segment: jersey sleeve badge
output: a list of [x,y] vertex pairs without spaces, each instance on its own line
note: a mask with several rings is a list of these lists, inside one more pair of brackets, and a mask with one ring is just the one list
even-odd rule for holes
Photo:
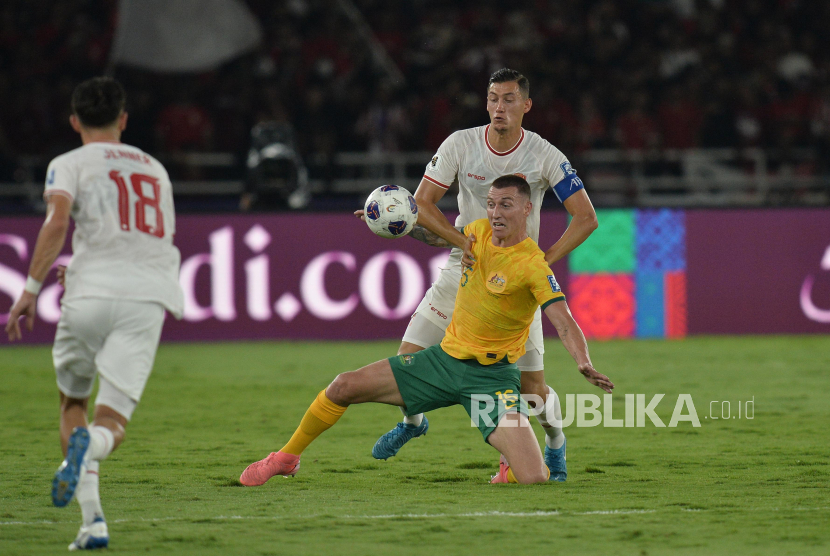
[[552,275],[548,275],[547,278],[553,293],[560,293],[561,289],[554,276]]
[[429,169],[433,171],[437,170],[439,166],[441,158],[439,154],[436,154],[431,160],[429,164]]

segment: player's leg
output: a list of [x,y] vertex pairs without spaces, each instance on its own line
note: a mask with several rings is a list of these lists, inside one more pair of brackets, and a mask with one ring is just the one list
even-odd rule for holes
[[94,419],[89,428],[90,432],[90,442],[89,457],[97,461],[105,459],[122,443],[125,437],[125,429],[138,403],[135,399],[128,395],[118,388],[108,379],[102,376],[99,379],[99,391],[96,399]]
[[94,419],[89,427],[90,444],[85,459],[85,470],[80,479],[76,493],[76,498],[81,508],[83,520],[83,524],[75,540],[70,546],[71,550],[107,547],[109,538],[108,532],[99,492],[99,476],[100,460],[104,459],[121,444],[124,438],[124,431],[137,403],[115,388],[107,379],[99,377],[99,391],[96,400]]
[[299,426],[290,440],[280,451],[295,456],[300,456],[310,443],[326,430],[335,424],[350,405],[372,402],[403,406],[403,401],[388,360],[384,359],[357,370],[339,374],[317,397],[306,412]]
[[113,318],[111,331],[96,356],[95,361],[99,374],[99,391],[95,403],[94,419],[89,428],[90,439],[89,460],[102,461],[123,442],[127,425],[140,400],[152,370],[160,338],[164,317],[164,307],[155,303],[148,303],[112,300],[106,300]]
[[300,423],[288,443],[277,452],[273,452],[266,458],[248,466],[240,477],[240,482],[246,486],[260,486],[275,475],[291,476],[295,475],[300,465],[300,457],[303,452],[313,441],[337,422],[346,410],[349,405],[372,402],[382,403],[399,406],[405,406],[388,359],[383,359],[355,371],[343,373],[337,376],[328,387],[320,392],[305,413]]
[[95,375],[95,356],[106,338],[109,315],[101,306],[100,300],[64,301],[53,350],[53,357],[60,394],[60,424],[61,442],[64,460],[56,472],[52,486],[53,503],[57,506],[66,506],[73,497],[77,499],[81,507],[84,518],[78,535],[69,548],[73,550],[80,548],[94,548],[106,546],[108,542],[106,526],[101,513],[97,519],[88,499],[90,493],[97,499],[98,470],[96,461],[91,466],[87,456],[90,439],[87,424],[88,401]]
[[[397,352],[397,355],[402,355],[415,353],[429,347],[429,345],[419,345],[427,342],[424,340],[409,338],[414,340],[414,343],[406,340],[407,337],[405,333],[404,339],[401,343]],[[409,415],[405,408],[401,407],[400,409],[403,415],[403,423],[415,427],[419,427],[422,423],[424,418],[424,414]],[[413,314],[413,319],[416,317]]]
[[562,429],[562,418],[560,401],[556,392],[546,384],[543,371],[524,371],[521,377],[522,384],[521,389],[522,396],[527,396],[528,404],[532,407],[538,421],[542,426],[545,433],[545,461],[551,472],[551,480],[564,482],[567,476],[566,455],[566,439]]
[[[526,407],[520,397],[521,374],[516,365],[503,361],[484,366],[474,360],[456,361],[456,367],[463,366],[456,374],[459,380],[461,392],[459,402],[464,406],[471,418],[472,425],[478,428],[484,439],[502,453],[504,460],[518,464],[512,482],[530,483],[547,481],[549,474],[544,463],[538,443],[527,420]],[[501,479],[493,482],[507,482],[508,470],[505,462]]]
[[135,410],[151,373],[164,319],[164,310],[159,304],[109,300],[95,300],[109,317],[109,333],[95,356],[95,365],[99,374],[99,387],[95,405],[93,421],[86,430],[89,441],[84,460],[85,472],[80,479],[76,495],[82,511],[83,524],[75,540],[70,546],[70,550],[104,547],[108,545],[109,536],[100,498],[98,472],[102,461],[124,441],[125,429]]
[[88,399],[92,391],[95,374],[95,354],[102,345],[106,336],[105,328],[108,322],[108,316],[101,308],[97,300],[78,300],[63,303],[53,350],[53,360],[60,397],[60,438],[64,459],[55,474],[52,484],[53,503],[59,507],[66,506],[75,495],[80,480],[85,471],[84,460],[89,444],[87,425]]
[[542,426],[546,434],[545,445],[553,449],[558,449],[565,441],[562,425],[561,405],[558,395],[552,388],[546,384],[544,371],[523,371],[521,377],[521,394],[527,397],[528,403],[534,410],[537,420]]
[[[373,457],[377,459],[387,459],[395,456],[400,449],[410,440],[426,434],[429,427],[428,419],[422,414],[418,413],[412,415],[408,414],[406,408],[400,408],[405,418],[396,427],[380,437],[373,447],[372,452]],[[398,351],[398,355],[403,355],[416,353],[430,346],[440,343],[444,335],[444,329],[428,319],[422,313],[416,312],[413,316],[404,334],[403,340]]]
[[354,371],[339,374],[326,389],[324,394],[335,403],[344,407],[351,405],[372,402],[398,406],[405,406],[388,359],[383,359]]
[[515,482],[523,484],[545,482],[549,477],[549,471],[544,462],[538,443],[526,417],[521,412],[512,412],[504,415],[496,428],[486,440],[502,454],[509,466],[505,473],[507,482]]
[[[413,354],[441,342],[446,329],[439,326],[424,316],[424,312],[415,311],[404,333],[403,338],[398,350],[397,355]],[[404,418],[403,423],[417,427],[420,426],[424,417],[423,414],[408,415],[405,408],[401,408]],[[420,305],[425,305],[424,300]],[[429,302],[425,306],[430,307]]]
[[[542,332],[540,312],[538,310],[531,325],[525,354],[516,362],[522,374],[522,394],[528,396],[528,404],[535,408],[536,417],[546,433],[546,446],[552,449],[559,449],[565,441],[561,426],[561,411],[558,396],[545,382],[544,370],[544,344]],[[552,391],[553,400],[547,400]],[[536,405],[541,399],[541,404]]]
[[60,436],[62,453],[66,457],[69,439],[74,429],[80,427],[86,427],[88,423],[87,417],[88,413],[88,397],[82,398],[71,397],[59,391],[60,397]]
[[538,310],[531,325],[529,337],[526,346],[526,353],[517,363],[519,368],[522,372],[522,394],[528,396],[528,402],[534,409],[537,421],[541,424],[545,433],[545,460],[551,471],[551,480],[560,481],[565,481],[567,476],[566,459],[566,440],[562,428],[562,419],[560,402],[557,393],[545,383],[543,358],[544,348],[542,333],[540,312]]

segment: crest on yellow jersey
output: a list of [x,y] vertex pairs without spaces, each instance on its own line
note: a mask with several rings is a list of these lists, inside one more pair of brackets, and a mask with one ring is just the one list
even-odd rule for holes
[[504,292],[506,285],[506,279],[504,275],[495,271],[491,272],[486,281],[486,285],[487,289],[494,293],[500,293]]

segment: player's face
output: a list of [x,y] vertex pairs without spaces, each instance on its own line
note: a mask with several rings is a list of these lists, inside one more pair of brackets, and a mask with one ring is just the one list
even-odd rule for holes
[[487,212],[494,238],[502,241],[514,239],[523,239],[526,232],[526,221],[532,206],[528,198],[519,193],[517,187],[507,187],[509,188],[497,189],[491,188],[487,197]]
[[517,82],[494,83],[488,88],[487,103],[487,110],[490,116],[492,128],[499,132],[505,132],[517,129],[521,126],[523,115],[529,111],[531,106],[531,100],[523,98]]

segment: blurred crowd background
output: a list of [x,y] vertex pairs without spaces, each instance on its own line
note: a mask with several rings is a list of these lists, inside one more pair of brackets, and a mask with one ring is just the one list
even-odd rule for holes
[[[130,121],[123,140],[152,153],[233,152],[241,173],[257,122],[287,122],[293,127],[299,152],[305,160],[325,163],[340,152],[380,152],[433,151],[454,130],[488,123],[484,95],[489,74],[500,67],[514,67],[529,77],[534,105],[523,126],[539,133],[572,158],[592,149],[653,150],[758,146],[772,152],[771,161],[787,161],[791,150],[807,151],[788,171],[803,175],[827,175],[830,164],[830,2],[807,0],[521,0],[508,3],[485,0],[353,0],[400,75],[389,74],[338,0],[248,0],[244,2],[260,21],[265,38],[257,49],[212,71],[195,74],[163,74],[108,64],[117,19],[118,3],[113,0],[4,0],[0,6],[0,183],[31,180],[32,159],[51,157],[79,145],[67,123],[71,90],[80,80],[112,70],[128,90]],[[174,168],[174,179],[200,178],[198,168]],[[649,172],[672,172],[656,163]]]

